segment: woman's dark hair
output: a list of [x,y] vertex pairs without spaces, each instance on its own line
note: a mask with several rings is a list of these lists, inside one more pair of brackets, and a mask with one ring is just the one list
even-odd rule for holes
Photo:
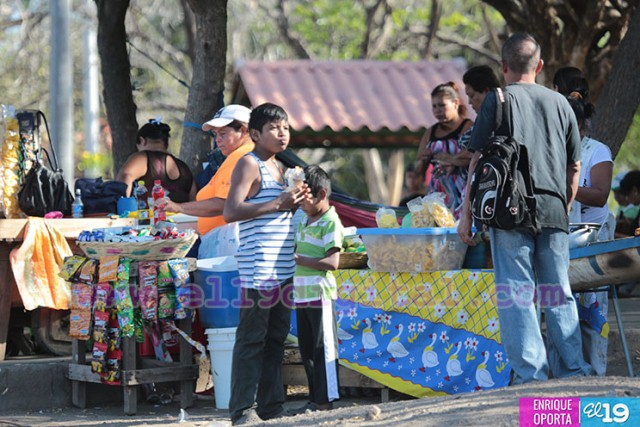
[[460,92],[457,86],[454,82],[450,81],[449,82],[440,84],[435,87],[431,93],[431,97],[440,96],[449,98],[453,101],[458,100],[458,107],[457,111],[459,116],[462,118],[466,118],[467,112],[467,106],[465,105],[460,97]]
[[[570,93],[578,88],[577,86],[587,82],[583,75],[581,70],[572,66],[566,66],[557,70],[553,78],[553,83],[558,92],[566,96]],[[588,84],[586,88],[588,96]],[[577,80],[582,78],[583,82]],[[580,88],[585,90],[585,87]]]
[[320,167],[316,165],[310,165],[304,168],[305,177],[305,181],[308,186],[312,196],[317,197],[319,190],[325,190],[328,198],[331,194],[331,181],[329,175]]
[[586,121],[591,118],[595,110],[594,106],[582,92],[578,90],[574,90],[566,97],[569,103],[573,110],[577,120],[582,127]]
[[477,92],[483,92],[491,90],[491,89],[500,87],[500,82],[493,69],[487,65],[480,65],[469,68],[464,74],[463,79],[464,84],[472,87]]
[[158,119],[149,119],[148,123],[147,123],[140,128],[137,134],[137,142],[139,143],[141,138],[146,138],[156,140],[160,140],[164,142],[165,146],[168,146],[169,139],[171,130],[170,126],[162,122]]
[[634,187],[640,190],[640,170],[634,170],[627,173],[621,181],[620,184],[620,191],[623,195],[627,195],[631,192]]

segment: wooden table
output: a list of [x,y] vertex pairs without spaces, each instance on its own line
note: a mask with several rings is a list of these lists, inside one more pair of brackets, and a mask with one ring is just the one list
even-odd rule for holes
[[[5,360],[5,355],[10,315],[12,304],[12,294],[16,294],[15,282],[9,259],[11,250],[20,245],[24,237],[24,229],[28,221],[27,219],[0,219],[0,279],[0,324],[0,361]],[[79,219],[57,219],[45,220],[56,227],[65,237],[72,247],[75,247],[75,241],[82,230],[113,227],[128,226],[134,225],[134,219],[87,218]],[[14,297],[13,301],[15,306],[22,306],[18,298]]]

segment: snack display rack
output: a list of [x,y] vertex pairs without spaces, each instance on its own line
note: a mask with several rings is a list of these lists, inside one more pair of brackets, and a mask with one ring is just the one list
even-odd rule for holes
[[[166,261],[166,257],[161,256],[157,253],[133,254],[128,250],[126,257],[131,266],[125,283],[113,282],[112,292],[114,293],[113,306],[117,307],[117,340],[120,344],[118,351],[120,359],[117,368],[109,368],[110,361],[106,355],[107,342],[111,353],[113,322],[115,309],[106,305],[111,316],[109,322],[109,336],[99,340],[96,335],[98,316],[96,315],[98,294],[101,287],[108,286],[110,280],[96,279],[92,286],[95,290],[92,306],[93,312],[92,329],[76,328],[72,345],[72,361],[69,366],[68,376],[72,384],[72,402],[76,407],[86,408],[86,383],[106,383],[123,389],[124,413],[130,415],[137,413],[138,386],[151,383],[180,382],[180,406],[185,409],[193,404],[193,392],[199,370],[198,365],[193,362],[191,344],[183,337],[179,336],[179,357],[177,362],[144,358],[138,354],[138,347],[133,331],[133,317],[127,328],[121,321],[122,310],[118,299],[119,285],[135,290],[143,311],[148,310],[142,300],[143,290],[143,263],[152,264],[158,261]],[[118,280],[122,280],[120,275],[123,258],[113,253],[125,253],[120,250],[127,246],[131,247],[131,243],[110,243],[112,249],[106,257],[89,256],[89,258],[99,258],[103,262],[110,257],[115,258],[118,271]],[[175,319],[175,325],[187,336],[191,335],[191,316],[185,314],[182,319]],[[196,270],[195,258],[175,258],[167,262],[179,261],[182,265],[184,273]],[[87,340],[77,334],[93,338],[93,350],[88,356],[93,360],[87,361]],[[157,316],[160,316],[162,296],[159,289],[156,294],[157,304]],[[184,241],[171,242],[167,240],[164,245],[172,245],[179,249],[186,245]],[[102,368],[96,369],[96,353],[105,353],[101,363]],[[117,379],[112,381],[107,374],[117,370]],[[106,343],[104,352],[97,350],[98,343]],[[102,277],[103,271],[97,261],[86,259],[94,262]],[[181,249],[171,253],[182,257],[185,252]],[[74,319],[74,312],[72,306],[72,330]],[[187,251],[193,242],[189,239]],[[160,287],[159,272],[157,286]],[[78,289],[72,287],[72,294]],[[152,258],[157,255],[160,260]],[[176,308],[180,305],[175,303]]]

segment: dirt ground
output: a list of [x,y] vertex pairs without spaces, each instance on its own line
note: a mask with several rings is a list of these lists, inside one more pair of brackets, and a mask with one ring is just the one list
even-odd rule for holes
[[[413,399],[391,393],[391,402],[380,404],[378,398],[371,397],[343,398],[332,411],[312,413],[289,418],[283,418],[255,425],[280,426],[408,426],[445,426],[449,427],[488,426],[517,426],[519,410],[518,399],[524,397],[640,397],[640,382],[638,378],[620,377],[584,377],[533,383],[488,391],[483,391],[444,397]],[[0,426],[41,426],[54,427],[114,426],[118,427],[133,426],[217,427],[230,425],[227,411],[214,409],[213,401],[197,400],[196,405],[182,414],[178,402],[165,406],[154,406],[139,402],[137,416],[127,416],[123,414],[121,405],[112,405],[85,409],[65,408],[29,413],[0,414]],[[304,402],[304,393],[297,392],[288,396],[287,407],[301,406]]]

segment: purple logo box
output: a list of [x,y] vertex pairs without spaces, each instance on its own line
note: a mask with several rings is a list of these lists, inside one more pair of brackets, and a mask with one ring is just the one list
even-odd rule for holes
[[520,422],[520,427],[557,427],[571,425],[579,425],[580,415],[580,399],[576,397],[564,398],[529,397],[525,398],[520,398],[519,404]]

